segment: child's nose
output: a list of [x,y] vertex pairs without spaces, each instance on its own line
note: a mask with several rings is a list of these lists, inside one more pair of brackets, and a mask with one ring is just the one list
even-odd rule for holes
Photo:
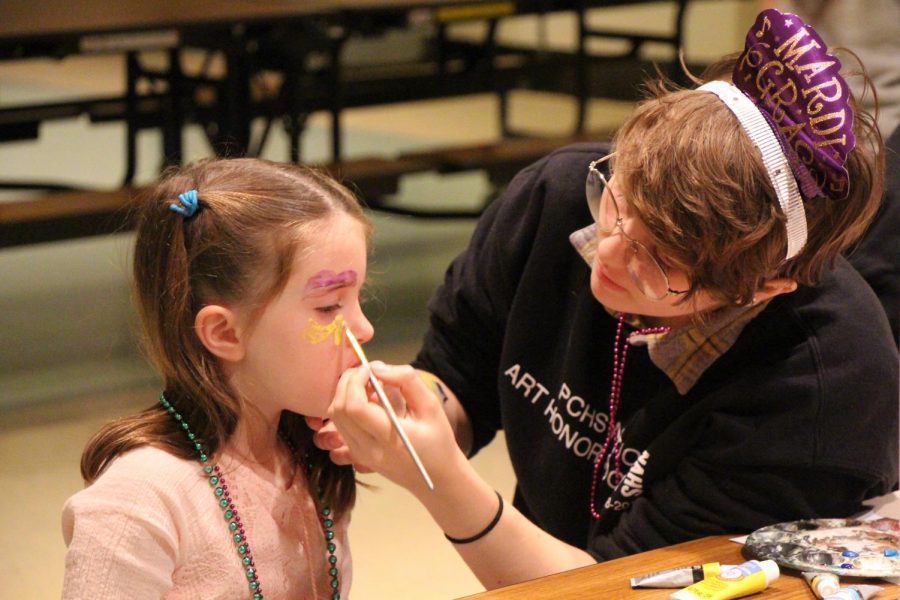
[[374,328],[370,321],[365,316],[362,311],[358,311],[357,314],[350,318],[348,322],[348,325],[360,344],[364,344],[371,340],[374,336]]

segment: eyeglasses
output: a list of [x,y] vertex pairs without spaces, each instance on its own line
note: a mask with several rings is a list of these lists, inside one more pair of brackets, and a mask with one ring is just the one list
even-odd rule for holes
[[625,232],[618,204],[605,176],[597,166],[613,157],[614,153],[590,163],[586,183],[586,196],[589,209],[596,222],[598,230],[605,234],[611,234],[618,227],[624,239],[629,243],[627,269],[630,277],[639,290],[648,298],[654,300],[661,300],[670,295],[684,295],[688,290],[678,291],[670,288],[667,271],[653,255],[647,247],[640,242],[632,238]]

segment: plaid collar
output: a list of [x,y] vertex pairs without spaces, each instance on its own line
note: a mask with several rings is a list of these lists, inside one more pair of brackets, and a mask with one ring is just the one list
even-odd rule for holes
[[651,361],[671,379],[679,393],[684,395],[692,388],[702,375],[714,362],[731,348],[746,325],[764,309],[768,301],[750,306],[732,306],[715,311],[703,322],[690,324],[666,333],[641,335],[632,336],[629,341],[634,345],[647,345]]
[[[689,324],[668,332],[629,336],[629,342],[634,345],[646,345],[652,362],[671,379],[679,393],[684,395],[693,387],[705,371],[720,357],[731,348],[746,325],[764,309],[768,301],[754,305],[732,306],[715,311],[702,322]],[[592,265],[596,247],[596,225],[592,224],[571,234],[569,240],[588,265]],[[635,317],[628,323],[639,328],[643,326],[639,317]]]

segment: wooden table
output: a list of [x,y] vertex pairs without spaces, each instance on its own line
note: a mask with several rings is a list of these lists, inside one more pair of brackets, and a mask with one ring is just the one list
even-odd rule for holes
[[[630,577],[664,569],[716,561],[725,564],[738,564],[748,559],[742,555],[742,545],[730,541],[731,536],[713,536],[618,559],[466,597],[472,600],[564,599],[568,600],[587,599],[617,600],[623,598],[654,600],[667,599],[674,589],[632,589],[629,584]],[[783,570],[781,576],[763,592],[755,597],[763,599],[786,599],[809,600],[815,598],[801,575],[797,571]],[[857,583],[871,583],[886,588],[872,600],[896,599],[900,593],[900,586],[877,580],[853,579]]]

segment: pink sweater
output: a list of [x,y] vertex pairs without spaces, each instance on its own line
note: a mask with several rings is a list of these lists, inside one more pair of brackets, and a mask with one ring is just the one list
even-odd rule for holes
[[[243,567],[211,487],[198,462],[180,459],[159,448],[142,447],[117,458],[94,484],[70,497],[63,508],[63,533],[67,547],[63,599],[160,598],[229,599],[251,597]],[[325,543],[318,516],[304,477],[298,476],[288,490],[281,490],[226,452],[219,462],[245,529],[254,557],[263,594],[266,598],[317,599],[332,598]],[[348,598],[351,579],[351,562],[347,535],[348,515],[335,523],[341,598]]]

